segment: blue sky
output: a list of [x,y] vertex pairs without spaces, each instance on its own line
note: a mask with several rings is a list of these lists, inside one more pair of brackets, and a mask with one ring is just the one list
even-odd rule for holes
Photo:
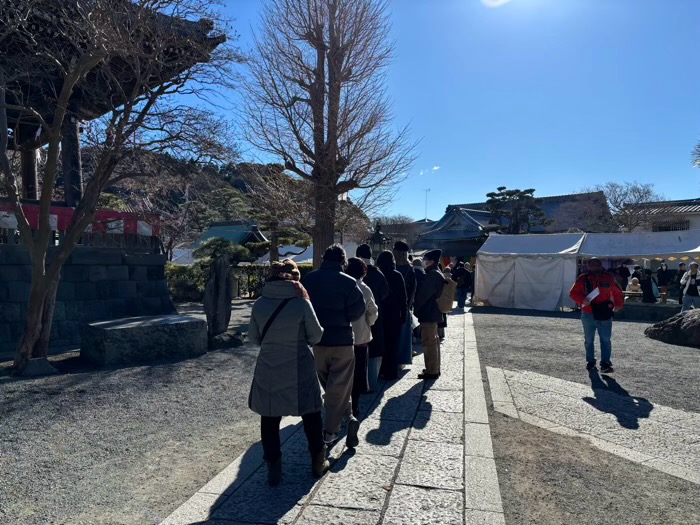
[[[425,189],[430,187],[428,212],[429,218],[438,219],[448,204],[485,200],[485,194],[499,186],[535,188],[540,196],[568,193],[598,183],[635,180],[654,183],[658,191],[670,199],[700,197],[700,170],[691,166],[690,152],[700,137],[700,0],[391,0],[390,13],[396,55],[387,79],[397,127],[410,123],[413,139],[420,139],[418,160],[388,212],[424,218]],[[234,23],[242,50],[251,47],[251,32],[257,24],[261,0],[227,0],[227,15],[236,19]]]

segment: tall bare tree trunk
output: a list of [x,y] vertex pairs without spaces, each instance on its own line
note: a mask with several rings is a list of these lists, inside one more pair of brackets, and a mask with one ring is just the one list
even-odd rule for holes
[[313,244],[314,248],[313,263],[315,269],[319,269],[325,249],[334,243],[335,221],[335,216],[337,201],[337,197],[329,184],[317,184],[315,190],[315,203],[316,207],[315,216],[316,220],[313,230]]

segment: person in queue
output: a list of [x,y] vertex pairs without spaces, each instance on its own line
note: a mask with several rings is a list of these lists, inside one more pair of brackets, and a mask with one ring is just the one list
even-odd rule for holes
[[321,341],[323,331],[303,286],[293,279],[294,265],[274,261],[260,298],[253,305],[248,333],[250,342],[261,346],[257,360],[249,397],[249,408],[261,416],[261,437],[264,459],[268,468],[268,483],[273,486],[278,485],[282,479],[281,447],[279,434],[281,418],[285,416],[301,416],[311,456],[312,474],[320,478],[329,468],[323,436],[321,409],[322,401],[312,346]]
[[418,377],[422,379],[439,379],[441,371],[440,342],[438,334],[438,325],[442,320],[443,316],[438,306],[437,300],[441,295],[445,283],[445,279],[438,266],[442,252],[438,249],[427,252],[423,258],[425,276],[419,284],[414,305],[415,314],[420,323],[421,338],[425,359],[426,368]]
[[352,416],[351,396],[355,365],[354,345],[352,323],[365,315],[366,306],[362,292],[358,287],[356,280],[343,272],[346,261],[345,249],[337,244],[326,249],[320,268],[306,275],[302,282],[307,291],[320,323],[324,330],[322,338],[314,347],[314,351],[317,374],[325,393],[325,411],[326,415],[324,440],[328,445],[337,441],[342,421],[347,418],[347,439],[352,442],[356,441],[360,423]]
[[[362,259],[356,258],[349,258],[345,272],[356,280],[358,287],[362,291],[366,306],[365,315],[352,323],[354,340],[355,363],[352,389],[351,393],[352,415],[356,420],[360,422],[359,400],[361,395],[369,392],[368,371],[368,346],[372,338],[371,326],[378,320],[379,310],[371,290],[363,281],[368,268]],[[350,435],[346,440],[347,448],[355,448],[359,443],[356,435],[351,439]]]

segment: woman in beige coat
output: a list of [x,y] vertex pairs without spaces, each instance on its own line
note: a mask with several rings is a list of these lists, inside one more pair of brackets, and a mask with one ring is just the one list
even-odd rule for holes
[[261,346],[257,361],[249,397],[249,408],[261,416],[261,438],[265,460],[268,466],[268,482],[274,486],[281,482],[281,448],[279,432],[281,418],[285,416],[302,416],[312,462],[312,473],[319,478],[330,466],[326,459],[322,431],[322,402],[312,346],[321,340],[323,332],[304,287],[293,279],[294,266],[274,261],[271,266],[271,272],[262,292],[262,296],[253,305],[249,328],[249,341]]

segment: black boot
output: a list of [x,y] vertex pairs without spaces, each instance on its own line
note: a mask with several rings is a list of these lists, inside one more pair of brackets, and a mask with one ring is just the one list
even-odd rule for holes
[[281,456],[275,461],[266,461],[268,469],[268,484],[271,486],[276,486],[280,484],[282,480],[282,471]]
[[311,455],[312,463],[312,472],[315,478],[319,478],[323,476],[330,468],[330,464],[326,457],[326,446],[320,452]]

